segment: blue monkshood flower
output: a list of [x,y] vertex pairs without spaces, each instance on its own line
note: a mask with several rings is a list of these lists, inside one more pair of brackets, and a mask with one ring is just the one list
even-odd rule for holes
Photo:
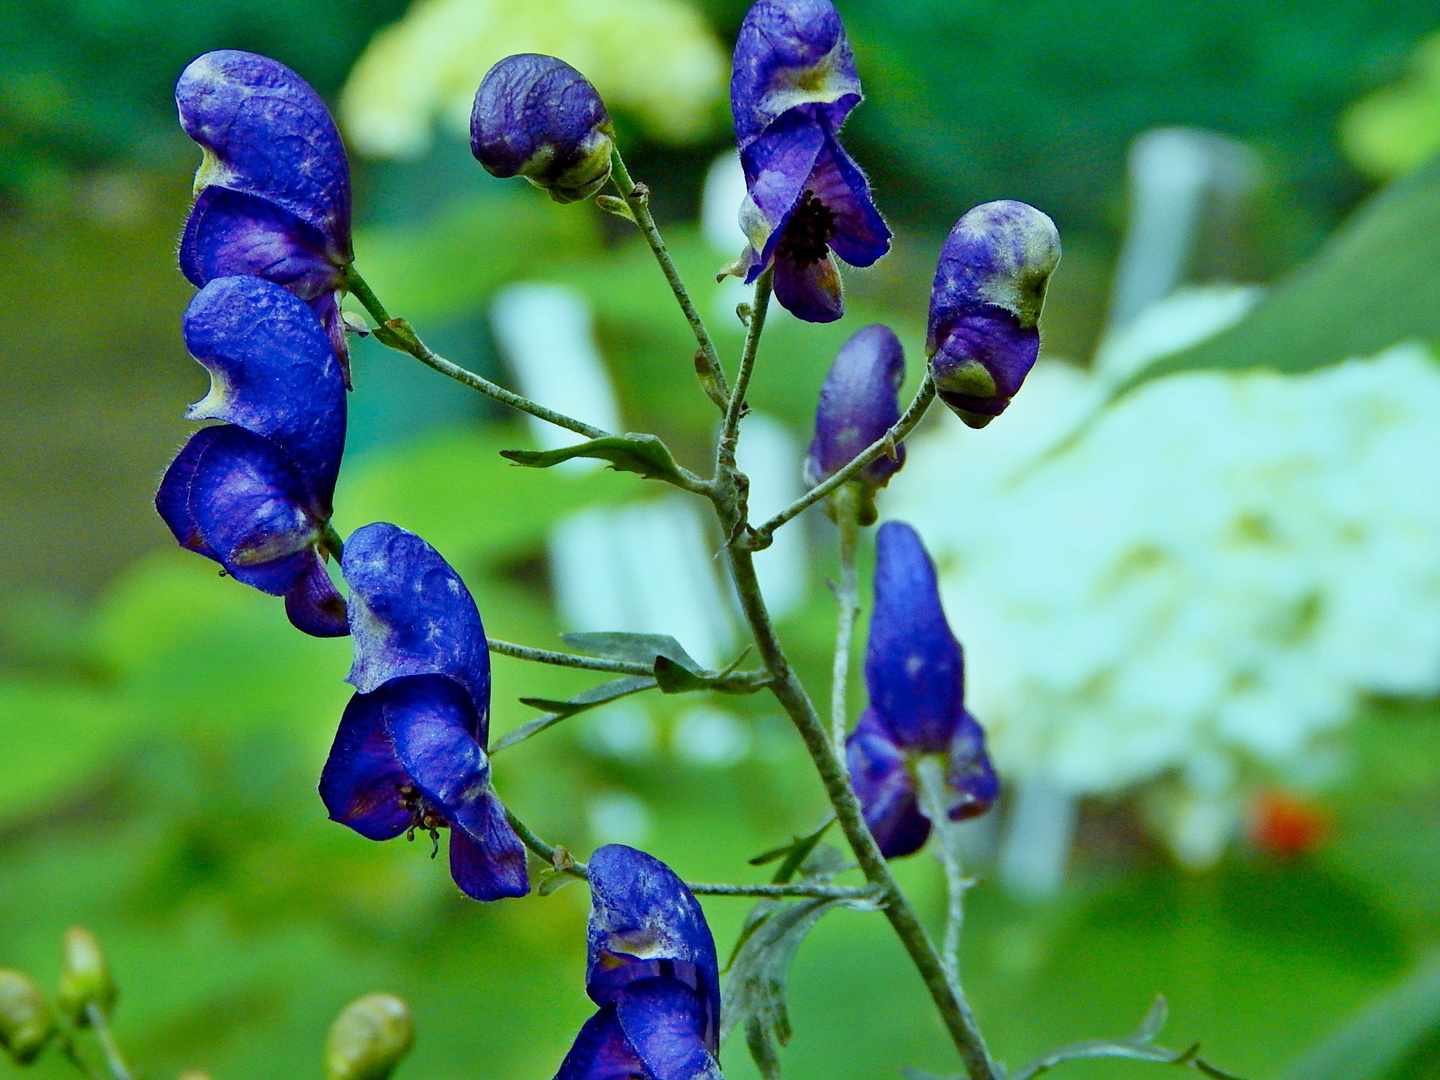
[[720,1001],[717,959],[713,939],[699,904],[681,880],[666,865],[646,853],[614,843],[596,850],[588,864],[593,906],[588,929],[587,993],[600,1008],[583,1026],[554,1080],[721,1080],[717,1062]]
[[493,175],[504,178],[520,175],[548,192],[553,200],[564,204],[588,198],[601,188],[610,175],[614,127],[601,97],[583,74],[556,57],[540,54],[517,54],[501,60],[489,70],[476,93],[471,116],[471,146],[474,157]]
[[748,283],[773,264],[775,297],[790,312],[810,322],[830,322],[843,315],[842,289],[835,257],[856,267],[870,266],[888,251],[891,234],[873,203],[867,179],[836,138],[842,124],[863,95],[841,19],[830,0],[758,0],[744,18],[735,47],[731,87],[732,113],[748,192],[739,218],[750,244],[739,262]]
[[285,286],[311,305],[330,337],[343,366],[349,362],[337,295],[351,261],[351,191],[348,164],[339,132],[323,101],[298,74],[274,59],[238,50],[217,50],[198,57],[181,74],[175,92],[182,127],[205,153],[194,183],[196,199],[182,234],[179,255],[181,271],[197,288],[218,277],[242,274],[262,277]]
[[932,824],[920,809],[915,764],[920,755],[934,754],[944,759],[949,819],[960,820],[984,813],[998,796],[999,784],[985,749],[983,730],[964,708],[963,657],[941,607],[934,567],[913,527],[891,520],[878,530],[874,605],[865,668],[869,704],[847,742],[847,756],[852,782],[882,852],[889,858],[909,854],[923,846]]
[[333,345],[308,306],[287,290],[259,277],[233,276],[214,279],[195,295],[182,318],[185,345],[211,375],[211,392],[187,411],[188,419],[226,421],[195,433],[170,466],[156,494],[156,508],[182,546],[217,561],[229,575],[264,592],[284,596],[287,614],[296,627],[317,637],[347,634],[345,605],[324,567],[323,556],[346,431],[346,390]]
[[390,523],[374,523],[357,530],[345,544],[341,568],[350,590],[349,617],[356,655],[348,680],[358,690],[346,707],[318,788],[330,817],[372,840],[385,840],[421,829],[438,841],[438,828],[450,828],[449,858],[452,877],[463,893],[479,901],[521,896],[529,891],[525,851],[491,785],[488,752],[490,673],[487,641],[476,605],[460,577],[424,539]]
[[1037,359],[1040,342],[1038,325],[1048,282],[1059,261],[1061,249],[1057,228],[1048,216],[1023,202],[1000,200],[976,206],[957,221],[942,248],[932,291],[926,349],[937,394],[969,427],[982,428],[1005,409]]
[[[815,433],[805,463],[805,480],[813,487],[834,474],[884,435],[899,419],[898,391],[904,376],[904,351],[894,332],[884,325],[874,324],[855,332],[841,348],[823,384],[816,413]],[[905,451],[903,445],[897,445],[893,456],[883,455],[865,467],[854,478],[870,495],[861,518],[863,524],[874,523],[873,495],[904,465]]]

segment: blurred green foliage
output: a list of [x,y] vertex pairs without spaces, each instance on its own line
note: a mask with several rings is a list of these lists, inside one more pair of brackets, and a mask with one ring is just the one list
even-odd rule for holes
[[[118,1034],[151,1078],[201,1066],[220,1080],[318,1075],[324,1030],[341,1004],[372,989],[400,992],[415,1006],[420,1041],[401,1078],[549,1076],[590,1007],[583,995],[584,887],[499,906],[464,902],[422,845],[372,844],[325,820],[313,786],[347,694],[348,643],[295,635],[275,601],[216,577],[208,563],[172,549],[146,502],[204,379],[177,342],[178,313],[188,294],[170,259],[194,152],[173,129],[170,83],[193,54],[222,45],[272,53],[332,95],[372,29],[399,14],[402,0],[209,3],[17,0],[0,55],[0,191],[14,215],[0,225],[0,284],[12,302],[3,375],[6,541],[0,625],[0,966],[23,967],[53,986],[64,927],[84,921],[102,937],[121,985]],[[870,93],[852,138],[901,234],[894,254],[871,272],[850,275],[848,320],[823,329],[776,318],[751,401],[802,434],[829,359],[856,325],[884,318],[917,358],[935,248],[958,207],[1002,194],[1038,202],[1074,234],[1046,322],[1051,349],[1080,357],[1094,335],[1122,199],[1124,145],[1149,124],[1198,123],[1252,139],[1273,169],[1277,195],[1265,270],[1315,242],[1361,191],[1332,141],[1340,107],[1399,72],[1409,46],[1437,17],[1419,1],[1165,6],[1149,0],[978,2],[855,0],[844,5]],[[1380,993],[1398,1005],[1359,1013],[1360,1042],[1391,1047],[1367,1065],[1314,1050],[1296,1080],[1440,1076],[1428,957],[1440,939],[1440,707],[1391,701],[1370,707],[1334,748],[1348,766],[1321,795],[1333,836],[1321,851],[1289,861],[1245,849],[1210,874],[1182,876],[1138,835],[1127,804],[1087,806],[1072,887],[1054,903],[1022,904],[988,883],[971,894],[965,961],[977,1008],[998,1053],[1013,1064],[1064,1041],[1131,1032],[1156,991],[1172,1000],[1171,1046],[1201,1038],[1209,1058],[1249,1078],[1277,1075]],[[388,304],[459,361],[499,374],[482,315],[487,296],[507,281],[540,278],[572,284],[591,299],[628,428],[660,433],[688,466],[702,465],[715,414],[690,382],[691,339],[643,246],[618,223],[478,174],[461,145],[444,143],[422,162],[360,169],[361,267]],[[495,636],[546,647],[558,640],[542,555],[549,526],[581,506],[652,494],[636,476],[515,469],[497,451],[531,446],[527,435],[434,374],[369,341],[357,344],[354,437],[338,500],[341,532],[383,518],[423,533],[464,573]],[[647,847],[694,879],[740,879],[746,858],[816,824],[823,802],[788,726],[763,697],[725,700],[753,734],[755,751],[737,767],[705,768],[675,752],[672,735],[687,700],[648,695],[664,736],[647,757],[615,758],[586,735],[607,712],[574,719],[496,758],[500,791],[543,836],[587,850],[591,800],[621,791],[643,799],[656,825]],[[945,1074],[953,1061],[916,980],[879,917],[843,911],[821,922],[791,973],[791,1076],[876,1077],[907,1063]],[[1385,231],[1350,232],[1343,275],[1320,262],[1235,331],[1276,341],[1312,320],[1393,335],[1432,335],[1430,293],[1398,294],[1410,282],[1433,288],[1433,175],[1387,195]],[[637,147],[636,173],[655,180],[673,251],[726,356],[739,349],[739,325],[712,274],[722,260],[695,228],[693,186],[719,144],[682,151]],[[495,733],[534,718],[520,696],[565,698],[601,679],[496,659]],[[821,589],[785,626],[808,679],[822,675],[832,606]],[[937,868],[920,858],[899,868],[932,924],[944,902]],[[723,951],[745,916],[744,900],[705,901]],[[1065,1066],[1075,1079],[1148,1075],[1155,1066],[1122,1062]],[[1358,281],[1384,284],[1395,318],[1382,324]],[[706,0],[721,31],[734,31],[743,1]],[[724,1057],[732,1078],[754,1075],[738,1041]],[[66,1074],[52,1054],[31,1075],[47,1080]],[[801,519],[820,551],[825,526]]]
[[105,166],[142,167],[159,152],[179,156],[186,143],[173,128],[173,84],[184,64],[208,49],[227,47],[263,52],[301,69],[322,94],[333,94],[375,26],[403,12],[405,0],[308,0],[301,6],[283,0],[21,0],[6,6],[6,33],[0,36],[0,200],[34,202],[54,198],[70,171]]
[[[1110,0],[1097,4],[1055,0],[1018,4],[996,0],[854,0],[843,7],[865,78],[867,101],[849,127],[854,147],[875,176],[881,202],[910,221],[954,218],[956,209],[1001,196],[1023,199],[1048,210],[1067,234],[1113,228],[1124,213],[1120,187],[1126,145],[1136,133],[1154,125],[1195,124],[1241,138],[1260,148],[1281,187],[1295,193],[1297,217],[1282,225],[1302,247],[1311,245],[1360,190],[1341,162],[1333,133],[1340,108],[1403,70],[1411,43],[1435,26],[1435,9],[1421,0],[1325,0],[1320,4],[1220,2],[1164,6],[1151,0]],[[737,26],[747,5],[743,0],[706,0],[727,27]]]
[[1399,341],[1420,340],[1435,349],[1440,340],[1440,239],[1440,158],[1377,195],[1328,241],[1321,253],[1272,290],[1245,319],[1223,332],[1148,366],[1131,380],[1127,388],[1173,373],[1210,368],[1235,370],[1258,367],[1289,373],[1300,373],[1377,352]]

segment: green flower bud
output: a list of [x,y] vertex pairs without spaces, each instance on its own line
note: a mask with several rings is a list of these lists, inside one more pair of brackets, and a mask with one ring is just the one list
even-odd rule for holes
[[41,989],[27,975],[11,970],[0,970],[0,1045],[20,1065],[30,1064],[44,1047],[55,1031],[55,1022],[52,1010]]
[[415,1032],[411,1011],[403,1000],[391,994],[377,993],[359,998],[345,1007],[332,1024],[327,1041],[325,1057],[326,1080],[386,1080],[413,1045]]
[[57,997],[59,1008],[77,1027],[89,1026],[88,1007],[94,1005],[104,1017],[108,1017],[113,1009],[118,992],[110,973],[104,953],[94,935],[84,926],[72,926],[64,937],[64,956]]

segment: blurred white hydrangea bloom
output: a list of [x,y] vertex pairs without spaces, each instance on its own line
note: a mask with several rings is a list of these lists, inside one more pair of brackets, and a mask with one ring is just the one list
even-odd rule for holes
[[[1440,687],[1440,368],[1424,347],[1411,343],[1304,375],[1203,372],[1158,379],[1092,417],[1114,379],[1145,359],[1118,341],[1093,375],[1055,362],[1039,364],[1001,422],[979,432],[954,423],[936,424],[910,441],[910,459],[881,505],[886,514],[915,524],[940,565],[947,611],[966,649],[969,704],[988,729],[999,768],[1014,781],[1036,780],[1074,795],[1120,791],[1167,774],[1179,781],[1159,808],[1163,831],[1182,860],[1200,865],[1217,858],[1238,820],[1241,770],[1250,765],[1303,774],[1321,734],[1344,722],[1364,693],[1431,693]],[[1247,306],[1214,291],[1167,299],[1177,317],[1158,322],[1182,329],[1197,304],[1229,322]]]
[[697,9],[679,0],[416,0],[402,19],[377,34],[355,66],[341,98],[340,113],[348,138],[361,153],[378,156],[417,156],[429,147],[436,117],[459,134],[468,136],[470,111],[479,82],[494,63],[508,55],[531,51],[558,56],[583,73],[598,89],[611,111],[627,114],[659,140],[681,143],[705,134],[728,80],[728,59]]

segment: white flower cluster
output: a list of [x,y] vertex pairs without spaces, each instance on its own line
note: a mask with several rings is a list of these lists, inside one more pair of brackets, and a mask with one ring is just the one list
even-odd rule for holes
[[1321,734],[1343,723],[1366,692],[1409,694],[1440,690],[1440,369],[1423,346],[1405,345],[1297,377],[1260,371],[1190,373],[1156,380],[1094,415],[1123,363],[1101,364],[1094,376],[1058,363],[1040,364],[1001,421],[980,432],[946,422],[911,440],[910,458],[881,507],[918,527],[940,567],[947,612],[966,650],[969,705],[989,731],[998,766],[1010,779],[1036,776],[1075,795],[1118,791],[1166,775],[1179,782],[1162,826],[1179,856],[1195,864],[1217,857],[1234,825],[1244,769],[1304,776]]

